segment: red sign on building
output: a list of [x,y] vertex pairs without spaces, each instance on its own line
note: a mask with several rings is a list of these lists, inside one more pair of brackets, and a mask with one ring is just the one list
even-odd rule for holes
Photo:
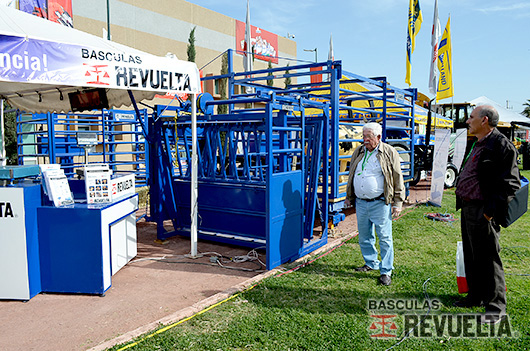
[[[254,55],[255,59],[259,59],[264,61],[268,61],[278,64],[278,36],[275,34],[251,25],[251,45],[254,51]],[[236,49],[241,55],[244,50],[245,32],[245,23],[240,21],[236,20]]]

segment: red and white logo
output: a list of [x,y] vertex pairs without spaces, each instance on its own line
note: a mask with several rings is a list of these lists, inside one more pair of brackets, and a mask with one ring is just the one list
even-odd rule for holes
[[396,315],[371,315],[371,317],[379,320],[373,322],[369,328],[371,332],[376,332],[376,334],[372,334],[371,337],[376,338],[396,338],[398,334],[394,334],[398,328],[392,319],[398,316]]
[[105,85],[110,85],[109,83],[104,81],[111,79],[110,78],[110,76],[107,71],[102,68],[105,68],[109,66],[107,65],[91,65],[84,63],[83,65],[89,67],[85,73],[85,77],[87,77],[87,80],[96,78],[95,79],[95,81],[89,81],[85,82],[88,84]]

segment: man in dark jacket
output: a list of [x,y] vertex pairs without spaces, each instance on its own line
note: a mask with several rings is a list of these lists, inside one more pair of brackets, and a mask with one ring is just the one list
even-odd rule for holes
[[500,116],[494,107],[487,105],[475,107],[467,121],[469,132],[477,138],[465,159],[457,184],[456,192],[457,198],[457,209],[462,209],[461,226],[466,277],[469,289],[467,297],[454,304],[459,307],[470,307],[484,305],[486,312],[482,317],[481,323],[497,323],[505,316],[506,306],[506,295],[504,273],[500,255],[499,238],[500,226],[507,214],[508,202],[520,186],[519,173],[517,165],[517,151],[511,142],[495,128]]

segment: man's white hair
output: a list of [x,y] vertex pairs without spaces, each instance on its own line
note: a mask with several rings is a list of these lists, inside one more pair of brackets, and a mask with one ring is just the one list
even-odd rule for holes
[[382,134],[382,128],[380,124],[375,122],[371,122],[366,124],[363,126],[363,131],[371,131],[374,135],[375,136],[381,136]]

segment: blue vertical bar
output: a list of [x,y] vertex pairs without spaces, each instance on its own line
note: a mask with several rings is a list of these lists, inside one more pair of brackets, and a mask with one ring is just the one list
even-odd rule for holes
[[266,212],[266,247],[267,269],[271,269],[269,267],[270,258],[272,250],[276,248],[271,247],[271,242],[270,238],[271,236],[272,220],[273,220],[270,209],[271,209],[271,189],[273,170],[274,157],[273,154],[272,129],[272,103],[267,103],[265,110],[265,118],[266,140],[266,157],[267,161],[266,174],[266,209],[268,209]]
[[[332,171],[331,178],[332,199],[336,199],[338,197],[339,189],[339,180],[338,175],[340,166],[339,161],[339,98],[340,100],[339,87],[340,77],[338,77],[340,70],[336,67],[331,67],[328,62],[328,67],[330,70],[330,75],[331,79],[330,83],[331,95],[331,111],[330,122],[332,134],[331,135],[331,140],[328,138],[323,140],[330,140],[329,144],[331,145],[331,166]],[[322,153],[329,157],[328,151],[326,150]]]
[[[322,147],[323,165],[322,169],[323,189],[329,189],[329,163],[328,150],[329,130],[330,132],[329,124],[330,126],[329,109],[324,107],[324,111],[325,117],[323,123],[324,124],[322,134]],[[327,240],[328,230],[327,220],[329,215],[329,190],[325,191],[322,191],[322,205],[321,203],[322,219],[327,223],[322,223],[322,238]],[[318,177],[317,179],[315,192],[319,191],[318,190]]]
[[[302,102],[300,99],[299,103],[301,119],[301,130],[299,139],[301,144],[299,145],[302,150],[300,154],[300,165],[303,175],[302,180],[302,184],[304,192],[306,191],[307,187],[307,176],[305,171],[305,161],[304,148],[306,144],[306,138],[305,134],[306,134],[305,108],[303,108]],[[315,196],[318,197],[318,179],[317,177],[315,192]],[[306,205],[305,200],[305,196],[302,196],[302,208],[305,208]],[[303,216],[303,223],[306,223],[306,216]],[[306,233],[303,233],[303,237],[305,237]],[[302,226],[305,228],[305,225]]]
[[386,137],[387,131],[386,132],[387,124],[387,82],[386,78],[382,79],[383,96],[382,105],[383,103],[382,114],[382,122],[383,120],[382,129],[382,141],[384,142],[386,141]]
[[[150,174],[150,158],[148,157],[150,150],[150,145],[147,137],[149,134],[145,135],[144,136],[144,155],[145,167],[144,165],[145,173],[145,179],[146,185],[149,184]],[[145,110],[142,117],[138,116],[141,124],[142,132],[142,133],[148,130],[148,120],[149,116]]]
[[109,143],[108,147],[109,155],[109,163],[113,171],[116,171],[116,159],[115,155],[116,149],[115,141],[116,141],[115,137],[115,133],[114,123],[110,119],[111,115],[108,110],[103,109],[101,112],[102,116],[102,121],[106,127],[102,128],[108,132]]
[[50,164],[56,163],[56,159],[55,140],[55,122],[54,120],[55,114],[49,112],[47,113],[48,135],[48,140],[49,158]]
[[[106,128],[105,118],[102,112],[101,117],[102,140],[102,146],[103,148],[102,153],[103,159],[103,163],[105,163],[107,162],[106,147],[107,142],[106,139]],[[110,158],[109,161],[110,163]],[[87,162],[88,164],[88,159]]]
[[[22,123],[20,115],[20,111],[17,110],[16,115],[15,122],[16,120],[16,124],[17,144],[18,165],[22,165],[23,163],[23,156],[19,156],[23,154],[23,144],[22,146],[23,141],[21,131],[22,133],[22,127],[21,125]],[[6,155],[7,157],[7,152]]]

